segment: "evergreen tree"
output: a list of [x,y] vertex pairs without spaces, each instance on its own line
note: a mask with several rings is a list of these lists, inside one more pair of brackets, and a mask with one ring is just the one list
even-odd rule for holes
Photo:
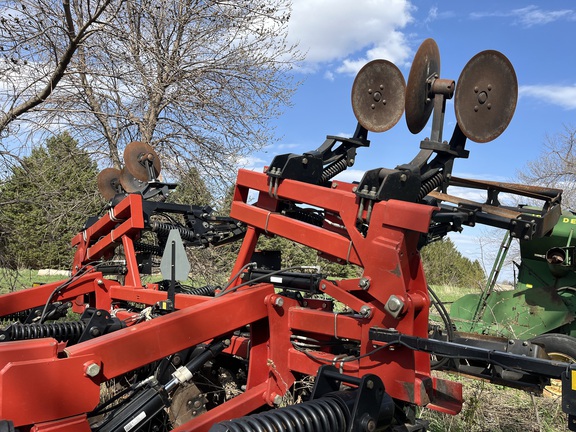
[[88,153],[80,150],[76,141],[67,133],[63,133],[46,141],[45,146],[34,149],[29,156],[23,158],[21,165],[12,169],[7,180],[0,189],[0,224],[3,228],[3,262],[11,267],[38,269],[43,267],[68,269],[74,251],[70,246],[71,238],[80,231],[88,216],[95,214],[102,208],[102,201],[97,191],[96,181],[98,170],[96,163],[92,161]]
[[169,200],[176,203],[202,206],[211,205],[213,198],[205,182],[204,182],[196,168],[191,168],[188,172],[182,173],[177,181],[178,185],[174,192],[171,193]]
[[431,285],[444,285],[460,287],[464,287],[477,286],[485,283],[486,276],[478,260],[472,261],[464,256],[458,251],[450,238],[444,238],[443,240],[431,243],[422,248],[421,253],[427,282]]

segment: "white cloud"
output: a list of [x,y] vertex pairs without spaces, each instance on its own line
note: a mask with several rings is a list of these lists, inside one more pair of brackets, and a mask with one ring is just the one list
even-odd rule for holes
[[238,166],[242,168],[253,169],[258,168],[262,169],[266,163],[270,162],[265,160],[257,157],[249,156],[245,156],[247,157],[242,157],[237,160],[236,162]]
[[384,58],[398,64],[405,63],[411,53],[409,46],[400,30],[413,20],[411,13],[414,7],[406,0],[294,0],[289,27],[289,40],[293,43],[298,43],[301,50],[306,53],[306,65],[310,68],[314,68],[321,64],[328,64],[339,73],[355,73],[367,61],[377,58]]
[[367,50],[364,54],[354,58],[349,57],[343,60],[341,65],[337,68],[337,72],[353,75],[355,74],[368,62],[375,59],[385,59],[397,64],[405,63],[407,55],[409,52],[403,33],[397,31],[393,31],[388,34],[388,39],[386,43],[376,45],[372,48]]
[[324,75],[324,78],[330,81],[334,81],[334,73],[330,71],[326,71]]
[[543,25],[560,20],[566,19],[569,20],[574,20],[576,16],[575,11],[571,10],[543,10],[534,5],[530,5],[530,6],[512,11],[513,16],[515,16],[520,24],[526,27],[530,27],[536,25]]
[[335,177],[335,180],[339,180],[339,181],[351,183],[355,181],[359,182],[362,178],[365,172],[366,171],[355,169],[346,169],[346,170],[342,172]]
[[505,18],[510,17],[514,19],[514,23],[526,27],[531,27],[537,25],[544,25],[561,20],[568,21],[572,21],[576,20],[576,11],[571,9],[551,10],[545,10],[534,5],[530,5],[523,8],[515,9],[508,11],[478,12],[472,13],[470,16],[475,19],[478,19],[494,17]]
[[576,109],[576,85],[569,86],[551,85],[540,85],[536,86],[521,86],[519,90],[520,96],[537,98],[538,100],[557,105],[565,109]]

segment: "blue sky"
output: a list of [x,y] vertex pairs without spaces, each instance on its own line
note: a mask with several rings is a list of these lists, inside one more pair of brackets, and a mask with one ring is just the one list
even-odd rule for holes
[[[441,60],[441,78],[457,80],[465,64],[478,52],[489,49],[498,50],[508,57],[515,69],[519,86],[519,97],[514,117],[505,132],[493,142],[480,144],[469,141],[470,159],[455,161],[454,174],[463,177],[509,181],[530,161],[537,160],[547,136],[562,132],[565,126],[576,126],[576,56],[572,45],[576,28],[576,4],[570,1],[523,2],[484,1],[480,2],[454,1],[354,0],[294,0],[289,32],[290,40],[299,44],[301,50],[307,52],[306,61],[296,73],[297,79],[303,80],[293,99],[293,104],[275,124],[279,143],[254,156],[249,165],[256,167],[269,163],[274,155],[291,152],[298,153],[317,148],[328,135],[352,135],[356,125],[350,102],[350,92],[356,72],[368,61],[377,58],[388,59],[398,66],[407,80],[413,56],[423,40],[430,37],[438,43]],[[409,162],[419,149],[419,142],[430,134],[431,119],[420,135],[413,135],[408,131],[404,116],[395,127],[387,132],[370,134],[371,145],[369,149],[360,149],[355,165],[347,177],[358,179],[365,170],[382,167],[392,168],[399,164]],[[490,235],[476,227],[454,238],[461,252],[473,258],[478,256],[477,237]],[[448,101],[443,139],[449,139],[455,123],[453,102]]]

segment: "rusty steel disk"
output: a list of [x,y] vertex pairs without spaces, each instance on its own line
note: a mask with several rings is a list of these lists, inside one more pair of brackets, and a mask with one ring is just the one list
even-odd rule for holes
[[137,193],[142,192],[146,188],[148,183],[139,179],[135,178],[130,171],[126,165],[120,172],[120,182],[124,190],[129,193]]
[[129,172],[137,179],[143,181],[148,181],[149,179],[148,171],[145,160],[151,161],[155,174],[154,178],[157,178],[160,172],[161,168],[160,160],[157,154],[151,146],[143,142],[131,142],[126,147],[124,153],[124,159],[125,165]]
[[120,178],[121,171],[115,168],[106,168],[100,172],[97,177],[97,186],[99,191],[103,197],[107,200],[113,199],[116,194],[121,193]]
[[434,95],[431,91],[431,79],[435,79],[439,78],[440,72],[440,56],[438,47],[434,39],[428,38],[420,46],[415,56],[410,71],[406,91],[406,100],[405,105],[407,128],[414,134],[419,133],[425,126],[432,112],[434,104],[433,99]]
[[170,421],[173,427],[178,427],[183,425],[203,413],[207,411],[205,404],[206,400],[204,395],[194,383],[187,383],[184,385],[179,387],[174,394],[169,410],[169,415]]
[[518,86],[516,74],[512,65],[506,56],[497,51],[487,50],[477,54],[466,64],[457,82],[454,105],[458,125],[467,138],[479,143],[484,143],[495,139],[506,129],[512,118],[515,110],[518,96]]
[[373,60],[365,65],[358,73],[353,83],[351,97],[353,111],[360,125],[371,132],[384,132],[393,127],[401,118],[404,108],[405,81],[400,70],[392,63],[385,60]]

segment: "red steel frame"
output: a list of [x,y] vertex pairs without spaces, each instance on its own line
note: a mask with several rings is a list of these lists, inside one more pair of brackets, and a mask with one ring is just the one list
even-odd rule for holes
[[[260,234],[278,235],[314,248],[333,261],[354,264],[364,269],[363,278],[370,282],[369,290],[361,289],[359,279],[321,281],[322,291],[362,315],[351,316],[333,313],[330,301],[308,300],[306,307],[287,297],[280,302],[272,284],[264,283],[241,287],[235,291],[215,298],[176,294],[175,312],[69,347],[49,339],[0,343],[0,419],[9,419],[23,431],[48,431],[81,432],[90,430],[86,415],[98,405],[101,383],[178,351],[229,333],[250,324],[251,334],[249,344],[242,338],[233,339],[228,352],[244,356],[249,345],[248,382],[244,393],[176,429],[181,431],[207,431],[214,422],[245,415],[286,393],[300,374],[314,375],[322,364],[333,363],[347,374],[360,377],[367,373],[377,374],[384,382],[387,393],[397,399],[454,414],[461,410],[462,385],[431,377],[429,355],[398,346],[388,348],[369,340],[368,332],[371,327],[394,328],[407,335],[427,337],[429,300],[426,282],[416,245],[421,234],[427,232],[434,207],[393,200],[373,204],[367,233],[363,235],[355,228],[360,205],[350,183],[334,182],[331,189],[286,179],[272,185],[267,175],[240,169],[235,189],[231,216],[245,223],[248,229],[232,274],[236,274],[251,258]],[[72,270],[79,277],[63,290],[54,293],[60,282],[0,296],[0,316],[43,305],[52,294],[52,301],[73,301],[76,312],[90,306],[110,310],[113,301],[122,300],[152,305],[168,297],[153,284],[142,286],[134,246],[145,226],[140,195],[132,193],[90,227],[73,238],[72,243],[77,249]],[[347,362],[328,352],[317,351],[310,356],[294,348],[290,341],[291,335],[312,335],[318,338],[343,338],[359,342],[361,359]],[[339,223],[318,227],[287,217],[278,211],[280,202],[288,200],[320,209]],[[108,279],[91,267],[95,261],[112,256],[117,245],[123,245],[128,271],[122,283]],[[393,294],[405,305],[398,319],[386,312],[384,306]],[[94,377],[87,376],[87,368],[94,364],[100,365],[100,373]],[[257,203],[247,204],[252,191],[258,194]]]

